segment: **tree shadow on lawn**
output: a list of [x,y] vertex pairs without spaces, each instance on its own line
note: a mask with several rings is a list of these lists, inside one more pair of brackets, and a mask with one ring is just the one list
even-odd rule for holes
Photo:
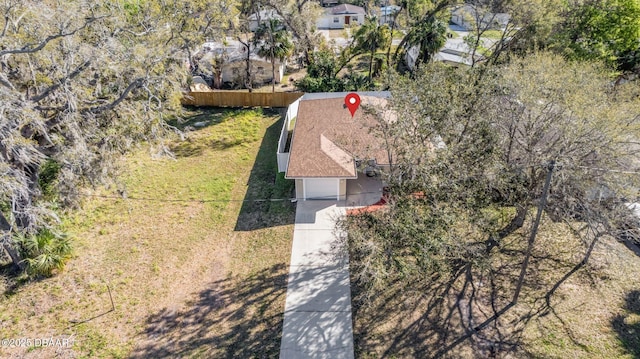
[[619,338],[629,354],[631,354],[633,358],[640,358],[640,290],[634,290],[627,293],[625,305],[624,309],[628,312],[626,315],[620,314],[614,317],[611,323]]
[[140,336],[142,337],[130,357],[135,358],[199,357],[234,358],[274,358],[279,355],[288,272],[288,267],[283,264],[278,264],[245,278],[228,278],[214,282],[206,289],[200,292],[197,299],[188,303],[182,310],[174,311],[166,308],[146,319],[146,329]]
[[186,116],[180,117],[175,117],[167,120],[167,124],[176,128],[181,131],[195,131],[203,129],[210,126],[218,124],[224,121],[233,110],[228,108],[212,107],[183,106]]
[[[6,259],[0,263],[0,296],[9,297],[17,293],[18,289],[27,284],[38,281],[45,280],[45,277],[29,278],[25,272],[19,270],[17,266],[13,264],[10,260]],[[5,249],[0,249],[1,252]]]
[[[570,326],[557,316],[553,308],[545,305],[543,293],[558,279],[549,274],[568,264],[560,263],[543,269],[539,264],[544,260],[548,263],[546,256],[534,255],[523,291],[529,292],[522,299],[523,304],[506,311],[496,320],[489,319],[506,308],[510,308],[513,292],[513,284],[517,281],[521,263],[516,260],[504,261],[489,270],[481,270],[470,263],[461,263],[455,267],[448,279],[436,276],[413,282],[409,285],[401,279],[389,284],[386,290],[377,292],[375,298],[360,302],[362,290],[352,277],[352,296],[356,301],[353,307],[356,324],[354,328],[355,347],[359,354],[386,357],[452,358],[471,357],[536,356],[528,352],[523,339],[524,330],[537,318],[550,313],[554,314],[563,325],[560,329],[567,335],[574,345],[585,348],[584,344],[575,339]],[[488,321],[480,332],[473,329]]]
[[[470,347],[476,357],[492,357],[498,353],[513,353],[520,345],[524,322],[513,326],[510,331],[501,330],[499,325],[493,324],[469,338],[466,346],[451,345],[458,339],[469,333],[472,329],[505,305],[509,301],[501,292],[500,284],[488,277],[478,278],[468,265],[462,265],[453,271],[451,278],[444,280],[430,280],[426,278],[422,283],[415,283],[410,290],[403,282],[392,283],[386,291],[377,293],[378,298],[368,306],[354,305],[354,317],[358,318],[354,333],[355,347],[363,354],[373,354],[380,349],[385,349],[377,354],[381,357],[449,358],[468,357]],[[379,323],[387,323],[382,331]],[[395,288],[402,288],[402,295]],[[483,281],[482,287],[477,286]],[[359,297],[357,291],[354,296]]]
[[235,231],[246,231],[291,224],[295,222],[295,204],[291,202],[295,182],[284,178],[284,173],[278,173],[276,153],[280,134],[285,117],[281,116],[279,120],[268,128],[263,138],[248,181],[248,188],[235,227]]

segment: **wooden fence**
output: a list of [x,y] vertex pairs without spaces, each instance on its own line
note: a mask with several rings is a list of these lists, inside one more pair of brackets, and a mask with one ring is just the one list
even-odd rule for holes
[[286,92],[266,93],[231,91],[214,91],[212,92],[190,92],[186,93],[182,100],[183,105],[222,107],[287,107],[296,100],[305,94],[301,92]]

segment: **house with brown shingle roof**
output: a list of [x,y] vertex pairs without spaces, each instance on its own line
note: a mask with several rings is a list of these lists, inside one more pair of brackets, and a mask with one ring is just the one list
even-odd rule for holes
[[[285,172],[285,178],[295,180],[297,199],[322,199],[345,200],[350,181],[354,182],[366,177],[376,177],[380,169],[390,165],[388,153],[380,136],[375,133],[381,121],[395,122],[394,113],[387,108],[388,92],[358,92],[362,103],[353,116],[345,105],[344,97],[349,93],[320,93],[306,94],[289,106],[281,134],[277,155],[279,172]],[[375,187],[381,190],[382,186],[378,177],[380,185]]]

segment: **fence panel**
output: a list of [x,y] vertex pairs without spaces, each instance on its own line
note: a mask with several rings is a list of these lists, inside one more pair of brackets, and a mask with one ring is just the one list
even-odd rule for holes
[[182,100],[183,105],[222,107],[286,107],[305,94],[301,92],[286,92],[266,93],[231,91],[213,91],[211,92],[190,92],[186,93]]

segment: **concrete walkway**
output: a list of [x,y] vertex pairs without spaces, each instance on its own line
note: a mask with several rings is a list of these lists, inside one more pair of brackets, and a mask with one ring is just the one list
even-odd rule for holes
[[280,356],[281,359],[325,358],[338,359],[349,359],[354,358],[348,255],[346,250],[340,248],[334,229],[335,219],[345,214],[345,207],[338,207],[335,201],[299,201],[297,204],[290,269],[288,281]]

